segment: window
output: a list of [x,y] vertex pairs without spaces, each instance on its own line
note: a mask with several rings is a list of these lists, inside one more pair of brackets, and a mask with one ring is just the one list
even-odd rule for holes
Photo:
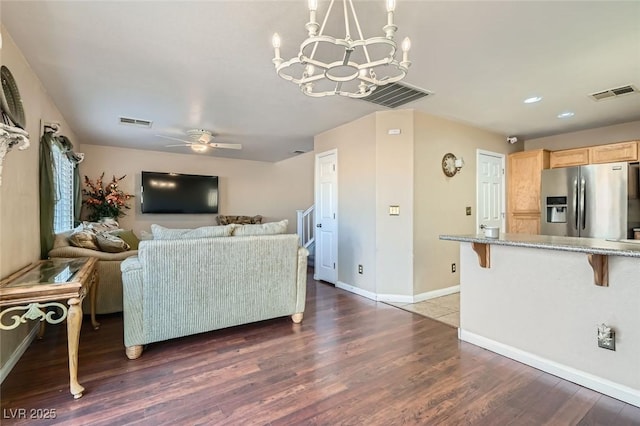
[[54,199],[55,203],[54,212],[54,233],[58,233],[74,228],[74,164],[69,160],[56,143],[52,143],[52,150],[54,161],[54,182],[55,194]]

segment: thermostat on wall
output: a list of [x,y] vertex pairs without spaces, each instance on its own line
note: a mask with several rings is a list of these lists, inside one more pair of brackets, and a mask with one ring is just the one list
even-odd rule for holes
[[401,129],[397,128],[395,129],[389,129],[388,132],[389,135],[397,135],[401,134]]

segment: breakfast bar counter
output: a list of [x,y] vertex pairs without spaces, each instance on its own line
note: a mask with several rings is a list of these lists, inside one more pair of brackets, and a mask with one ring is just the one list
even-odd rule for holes
[[[488,238],[483,235],[441,235],[442,244],[460,244],[460,319],[459,338],[565,379],[640,407],[640,242],[570,237],[515,234],[504,234],[497,238]],[[598,327],[605,325],[615,332],[613,350],[599,346]]]

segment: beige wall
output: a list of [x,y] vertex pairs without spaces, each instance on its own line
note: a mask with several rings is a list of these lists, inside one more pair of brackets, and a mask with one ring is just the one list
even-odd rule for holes
[[[413,159],[414,135],[413,110],[383,111],[376,113],[376,210],[376,277],[377,283],[376,292],[380,295],[413,296],[413,241],[414,235],[413,224],[414,210],[413,187],[414,164]],[[388,208],[392,205],[400,206],[400,216],[390,216]],[[388,135],[390,129],[400,129],[400,135]]]
[[189,228],[216,224],[215,215],[149,214],[142,214],[140,207],[140,195],[141,171],[171,172],[210,175],[219,176],[220,200],[220,214],[241,215],[263,215],[266,221],[289,219],[289,232],[296,233],[296,209],[305,209],[313,203],[313,153],[308,153],[275,163],[219,158],[205,155],[177,154],[84,144],[85,160],[81,163],[80,172],[94,181],[104,170],[106,179],[115,176],[128,175],[119,185],[124,191],[135,195],[127,214],[118,220],[123,228],[133,229],[139,236],[141,230],[149,231],[152,223],[175,228]]
[[[519,146],[506,143],[504,135],[480,129],[464,124],[418,112],[415,114],[414,193],[414,220],[413,225],[414,247],[414,263],[413,290],[416,295],[427,292],[458,285],[460,278],[459,244],[438,240],[439,234],[466,234],[475,233],[476,213],[476,155],[478,149],[505,154],[520,150]],[[465,165],[461,172],[450,178],[445,176],[441,168],[442,157],[449,152],[464,159]],[[468,206],[472,206],[472,215],[467,217],[464,209]],[[451,263],[456,263],[459,271],[451,274]]]
[[[376,186],[375,115],[370,115],[316,136],[314,150],[317,154],[333,149],[338,149],[338,247],[338,281],[372,292],[376,291],[375,255],[376,241]],[[357,264],[363,264],[363,274],[357,274]]]
[[539,149],[558,150],[612,143],[630,140],[636,140],[640,139],[640,121],[636,121],[627,123],[576,132],[567,133],[525,141],[525,150]]
[[[8,153],[3,161],[2,176],[2,184],[0,188],[0,277],[5,277],[40,258],[39,226],[38,172],[39,152],[40,120],[60,122],[62,126],[62,134],[67,135],[75,146],[79,148],[79,143],[26,61],[3,26],[1,30],[3,43],[1,51],[2,64],[8,67],[15,79],[20,91],[27,124],[26,129],[30,136],[30,147],[23,151],[15,149]],[[0,365],[4,366],[7,360],[29,332],[27,326],[23,326],[11,332],[2,331],[0,347]]]
[[[438,240],[440,234],[475,233],[476,185],[476,149],[506,154],[517,151],[522,147],[506,144],[505,136],[411,110],[379,112],[323,133],[315,137],[315,153],[336,148],[338,153],[339,230],[338,255],[338,281],[377,295],[383,299],[407,300],[416,295],[457,285],[459,281],[459,274],[450,272],[451,263],[459,264],[458,244]],[[465,159],[466,164],[461,174],[449,179],[441,171],[441,158],[447,151]],[[400,205],[400,216],[389,216],[389,205]],[[400,129],[400,135],[388,135],[389,129]],[[363,264],[364,274],[357,274],[357,264]],[[473,214],[466,217],[465,206],[471,206]]]

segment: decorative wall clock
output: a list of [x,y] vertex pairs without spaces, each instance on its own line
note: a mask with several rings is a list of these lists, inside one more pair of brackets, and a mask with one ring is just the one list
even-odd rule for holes
[[455,155],[451,153],[446,153],[442,160],[442,169],[444,173],[447,177],[454,177],[457,172],[456,161],[457,159]]

